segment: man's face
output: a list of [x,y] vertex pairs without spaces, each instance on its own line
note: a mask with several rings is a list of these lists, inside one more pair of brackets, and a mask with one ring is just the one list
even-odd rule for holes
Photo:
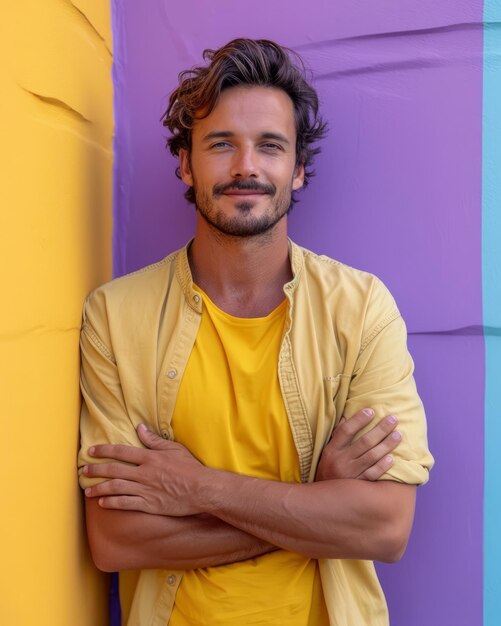
[[234,87],[223,91],[217,105],[207,117],[196,120],[192,132],[192,148],[190,154],[183,150],[180,154],[180,168],[183,182],[194,188],[197,208],[200,214],[211,226],[224,234],[243,237],[258,235],[271,230],[288,212],[291,202],[291,192],[303,186],[304,176],[304,167],[295,165],[296,132],[293,105],[288,95],[280,89],[263,87]]

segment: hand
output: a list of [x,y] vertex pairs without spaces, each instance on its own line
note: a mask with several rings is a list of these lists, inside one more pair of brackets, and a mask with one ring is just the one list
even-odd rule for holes
[[197,493],[198,477],[207,469],[181,444],[166,440],[148,430],[142,423],[137,429],[138,436],[147,449],[124,445],[97,445],[90,448],[89,452],[93,457],[114,459],[110,462],[85,465],[82,472],[87,476],[108,479],[87,489],[84,494],[89,498],[99,498],[99,505],[104,508],[141,511],[153,514],[173,516],[183,516],[196,514],[201,512],[194,503],[193,496]]
[[373,481],[377,480],[393,465],[394,459],[389,453],[397,446],[401,439],[400,433],[395,430],[397,423],[397,416],[388,416],[381,420],[377,425],[355,441],[353,440],[357,433],[370,423],[375,413],[372,409],[363,409],[348,419],[343,418],[334,430],[330,440],[322,452],[316,475],[316,481],[332,479],[355,478]]

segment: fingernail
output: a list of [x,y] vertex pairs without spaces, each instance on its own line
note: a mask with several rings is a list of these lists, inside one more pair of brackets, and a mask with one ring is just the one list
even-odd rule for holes
[[391,433],[391,438],[394,440],[399,440],[401,439],[401,435],[398,431],[394,431],[396,432]]
[[90,447],[88,451],[90,455],[94,455],[95,451],[95,447],[93,446],[91,447]]
[[89,469],[87,465],[86,465],[81,469],[82,473],[87,474],[88,474]]
[[391,415],[387,417],[388,422],[392,424],[396,424],[397,422],[397,417],[395,415]]
[[86,496],[90,496],[91,492],[91,488],[86,488],[85,490],[85,494]]
[[372,409],[368,408],[366,409],[364,409],[363,412],[364,414],[370,417],[374,415],[374,411]]
[[137,429],[143,432],[147,432],[148,430],[148,429],[144,423],[142,423],[138,425]]
[[393,463],[394,459],[394,457],[390,455],[388,455],[385,457],[385,461],[388,463]]

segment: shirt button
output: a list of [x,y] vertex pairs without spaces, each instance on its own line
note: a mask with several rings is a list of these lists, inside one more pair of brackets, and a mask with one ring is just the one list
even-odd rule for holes
[[169,439],[169,435],[167,431],[162,431],[162,433],[161,434],[164,439]]
[[193,298],[194,301],[197,305],[200,301],[200,296],[198,295],[194,295]]
[[167,583],[172,586],[173,585],[176,583],[176,576],[172,575],[169,575],[167,578]]
[[177,370],[176,369],[173,369],[169,370],[168,374],[167,374],[170,379],[174,379],[175,378],[177,374]]

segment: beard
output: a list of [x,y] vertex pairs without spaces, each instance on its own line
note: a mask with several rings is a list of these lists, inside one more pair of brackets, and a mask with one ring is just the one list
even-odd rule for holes
[[[292,180],[290,185],[280,191],[273,184],[263,184],[252,180],[242,181],[237,180],[229,183],[214,185],[211,195],[205,190],[199,188],[194,180],[194,186],[196,209],[209,225],[221,233],[235,237],[254,237],[270,232],[283,217],[289,213],[292,205]],[[268,201],[269,206],[265,213],[258,216],[251,215],[256,202],[248,202],[243,198],[234,204],[239,214],[231,216],[226,215],[224,211],[217,208],[216,202],[225,192],[233,189],[257,191],[264,194],[263,198]]]

